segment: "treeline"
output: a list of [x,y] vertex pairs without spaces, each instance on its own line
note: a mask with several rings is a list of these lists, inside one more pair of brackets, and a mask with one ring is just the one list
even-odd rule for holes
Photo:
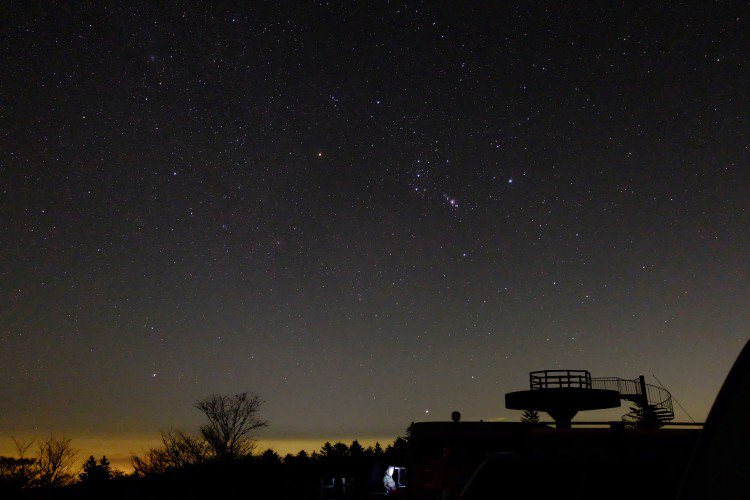
[[[113,468],[105,456],[98,459],[90,455],[78,472],[71,464],[76,456],[68,438],[45,440],[40,448],[49,449],[49,440],[65,445],[67,459],[58,462],[32,457],[0,457],[0,498],[196,498],[204,498],[209,495],[226,494],[241,494],[249,498],[320,498],[322,482],[328,485],[334,477],[339,484],[344,477],[349,487],[347,498],[364,498],[381,489],[383,474],[387,466],[405,464],[407,440],[402,436],[384,448],[379,443],[365,448],[356,439],[351,444],[326,442],[320,449],[309,454],[303,450],[296,454],[279,455],[276,451],[269,449],[228,460],[174,461],[163,454],[164,448],[149,450],[148,458],[133,456],[134,472],[127,474]],[[153,460],[154,455],[160,455],[158,462]]]
[[304,465],[317,464],[326,468],[347,470],[349,464],[365,461],[369,462],[386,461],[401,463],[406,457],[407,438],[398,437],[384,448],[377,442],[372,446],[365,448],[355,439],[350,445],[341,442],[331,443],[326,441],[319,451],[314,451],[309,455],[304,449],[295,455],[287,454],[283,457],[271,448],[257,454],[252,451],[226,459],[218,459],[192,438],[181,432],[164,432],[162,436],[163,446],[149,450],[140,456],[132,455],[133,476],[141,478],[147,478],[163,475],[176,470],[180,470],[218,463],[237,462],[257,463],[263,465]]
[[388,465],[403,465],[406,459],[407,439],[399,436],[395,441],[384,448],[379,444],[365,448],[356,440],[350,444],[326,442],[319,450],[308,454],[303,450],[296,454],[288,454],[283,457],[271,449],[227,460],[219,461],[212,459],[192,463],[178,462],[169,463],[160,462],[158,468],[137,468],[132,475],[140,486],[139,493],[158,499],[162,495],[178,493],[180,498],[208,498],[222,496],[241,496],[249,498],[320,499],[322,485],[337,484],[337,489],[330,492],[332,496],[342,496],[340,488],[343,478],[347,485],[346,498],[369,498],[372,492],[383,492],[383,475]]
[[78,453],[72,446],[70,438],[51,437],[37,442],[36,452],[30,453],[33,443],[14,440],[18,457],[0,457],[0,498],[154,498],[216,498],[222,496],[242,496],[246,498],[320,499],[323,484],[347,484],[345,489],[329,490],[333,496],[351,498],[364,498],[374,491],[382,491],[384,471],[388,465],[400,465],[406,461],[407,438],[399,437],[384,448],[379,444],[365,448],[356,440],[350,444],[326,442],[320,449],[309,454],[304,451],[282,457],[271,448],[261,452],[255,449],[254,430],[268,425],[258,417],[262,401],[255,395],[243,393],[231,396],[211,396],[199,401],[194,405],[206,416],[206,423],[195,433],[173,430],[162,432],[162,444],[130,458],[134,472],[126,475],[112,467],[106,457],[89,457],[80,469],[76,468]]
[[[71,439],[66,437],[58,438],[53,435],[43,440],[20,440],[13,437],[17,457],[10,457],[0,456],[0,492],[35,487],[46,488],[66,486],[73,483],[78,475],[78,471],[74,470],[77,453],[71,446]],[[37,447],[32,454],[31,449],[36,441]]]

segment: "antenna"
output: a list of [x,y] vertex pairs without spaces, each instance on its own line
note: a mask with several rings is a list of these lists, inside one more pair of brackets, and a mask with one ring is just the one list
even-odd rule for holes
[[[683,406],[681,404],[673,394],[671,396],[674,401],[690,419],[693,423],[697,423],[696,422]],[[655,374],[652,374],[652,375],[663,389],[667,390],[663,383],[658,379]]]

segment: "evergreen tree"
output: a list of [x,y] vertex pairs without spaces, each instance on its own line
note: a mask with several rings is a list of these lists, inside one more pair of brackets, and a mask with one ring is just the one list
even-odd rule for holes
[[93,455],[92,455],[84,462],[83,466],[82,471],[79,477],[82,482],[88,482],[92,480],[96,477],[97,473],[98,465]]
[[521,418],[521,422],[530,423],[538,423],[540,420],[539,413],[534,410],[524,410]]
[[109,461],[105,455],[103,455],[99,462],[99,469],[102,474],[104,479],[111,479],[113,476],[113,470]]
[[328,458],[333,457],[335,453],[333,447],[330,442],[326,441],[322,447],[320,452],[320,456],[323,458]]
[[339,458],[348,456],[349,452],[349,448],[348,447],[345,443],[341,442],[338,442],[333,445],[334,455]]
[[82,482],[86,483],[106,481],[113,477],[113,472],[110,463],[106,457],[107,456],[102,456],[98,463],[92,454],[83,464],[83,469],[79,477]]
[[355,439],[349,447],[348,452],[350,457],[355,458],[359,458],[364,457],[365,451],[361,444]]
[[278,453],[273,450],[269,448],[263,452],[260,456],[260,463],[267,465],[277,465],[281,463],[281,458]]
[[630,417],[629,426],[636,427],[657,428],[662,426],[663,424],[659,419],[655,411],[655,406],[643,403],[639,401],[634,401],[634,405],[629,408],[631,412],[627,415]]
[[385,451],[385,455],[390,463],[400,465],[405,463],[407,455],[408,441],[404,437],[398,436],[392,444],[388,445]]

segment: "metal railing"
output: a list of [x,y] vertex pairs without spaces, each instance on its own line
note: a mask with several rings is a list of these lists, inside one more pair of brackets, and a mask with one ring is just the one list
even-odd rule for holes
[[570,388],[610,390],[618,392],[620,398],[632,401],[638,405],[621,418],[627,423],[642,422],[646,420],[659,425],[663,425],[674,419],[674,412],[671,394],[664,388],[649,384],[641,383],[641,378],[631,379],[624,379],[616,377],[610,377],[592,378],[590,373],[586,370],[544,370],[529,372],[530,390]]
[[674,412],[671,394],[664,388],[645,383],[645,396],[639,379],[630,380],[613,377],[605,377],[592,379],[592,388],[599,389],[615,390],[619,393],[621,398],[635,402],[641,406],[623,416],[623,421],[630,423],[639,422],[648,418],[661,425],[674,419]]
[[592,389],[592,380],[590,372],[586,370],[545,370],[530,372],[530,386],[531,390],[558,388],[575,388]]
[[660,426],[674,419],[674,412],[671,394],[666,390],[660,387],[646,384],[646,397],[647,405],[643,408],[635,408],[630,412],[623,416],[623,420],[627,423],[642,423],[644,422]]
[[596,389],[613,390],[618,392],[621,396],[641,396],[641,390],[638,378],[633,380],[614,377],[602,377],[592,379],[592,388]]

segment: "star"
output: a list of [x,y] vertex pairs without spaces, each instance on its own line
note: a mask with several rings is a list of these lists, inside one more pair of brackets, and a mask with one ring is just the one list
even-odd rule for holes
[[450,196],[444,193],[443,197],[448,204],[453,208],[458,208],[459,205],[457,199]]

